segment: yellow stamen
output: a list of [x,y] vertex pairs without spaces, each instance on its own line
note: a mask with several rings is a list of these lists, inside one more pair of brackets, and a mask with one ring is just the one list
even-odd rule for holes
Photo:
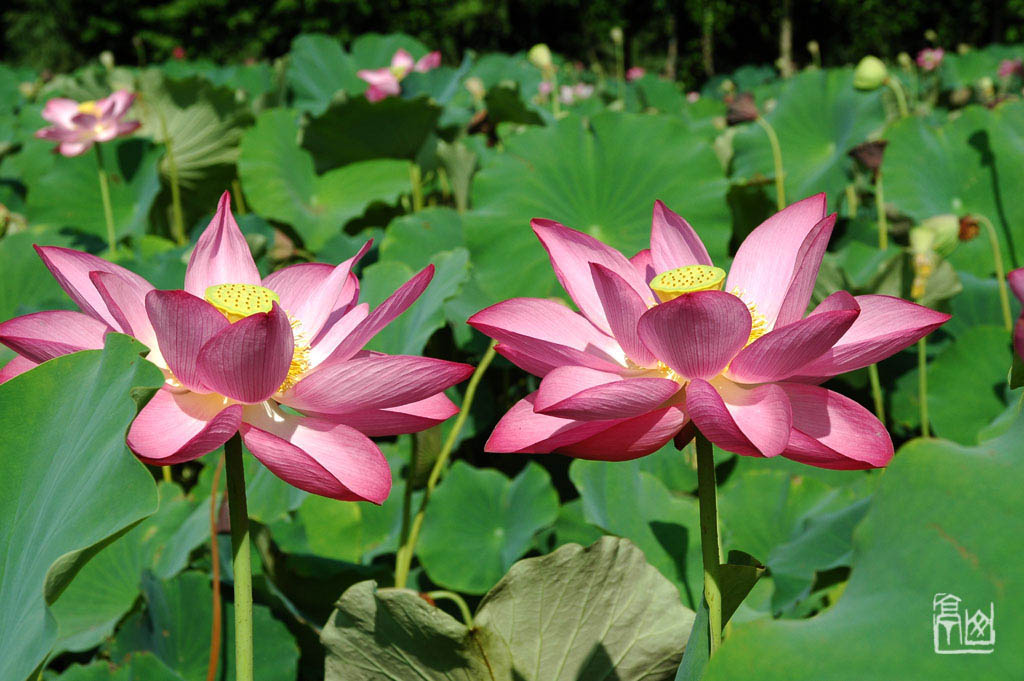
[[229,321],[233,323],[253,314],[270,312],[274,302],[280,302],[278,295],[271,290],[258,285],[248,284],[222,284],[208,287],[205,292],[204,298],[225,315]]
[[684,294],[700,291],[713,290],[722,290],[727,273],[720,268],[704,265],[690,265],[661,273],[651,281],[650,287],[657,295],[661,302],[668,302]]
[[750,312],[752,325],[749,337],[746,344],[749,345],[769,331],[767,318],[759,312],[756,302],[748,302],[745,298],[745,292],[737,288],[733,288],[730,292],[744,302]]
[[78,104],[78,112],[82,114],[92,115],[96,115],[98,111],[97,105],[95,101],[89,100],[91,101],[85,101]]
[[277,392],[282,392],[290,388],[296,384],[309,369],[309,358],[310,346],[308,340],[303,333],[299,330],[300,321],[292,319],[291,324],[293,330],[294,346],[294,351],[287,375]]

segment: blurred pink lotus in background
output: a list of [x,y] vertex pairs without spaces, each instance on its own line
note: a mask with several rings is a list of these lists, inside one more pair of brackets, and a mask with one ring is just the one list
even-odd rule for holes
[[893,444],[882,423],[859,403],[819,385],[833,376],[869,366],[913,344],[949,319],[949,315],[894,297],[835,292],[805,314],[836,215],[826,216],[825,195],[817,195],[789,206],[757,227],[740,246],[728,274],[713,265],[704,245],[689,224],[659,201],[654,206],[650,248],[629,258],[590,236],[549,220],[533,220],[532,227],[549,254],[556,276],[580,312],[552,299],[513,298],[482,310],[469,319],[470,325],[498,341],[497,351],[521,368],[541,378],[539,389],[517,403],[497,424],[485,448],[491,452],[558,453],[589,459],[624,460],[651,454],[672,439],[687,442],[696,428],[719,447],[742,455],[787,458],[823,468],[856,469],[886,466],[893,454]]
[[401,91],[400,82],[412,71],[424,73],[440,66],[441,56],[439,51],[432,51],[417,61],[405,49],[399,49],[393,56],[389,67],[369,70],[365,69],[357,71],[357,76],[367,82],[369,86],[366,91],[366,98],[374,103],[390,96],[397,96]]
[[631,82],[641,78],[646,74],[646,70],[643,68],[638,66],[634,66],[627,70],[625,74],[626,80]]
[[79,102],[64,98],[55,98],[48,101],[42,112],[42,117],[54,125],[36,131],[36,138],[58,142],[57,151],[64,156],[71,157],[83,154],[95,144],[130,134],[140,127],[140,122],[123,120],[135,99],[135,95],[125,90],[120,90],[101,100]]
[[926,48],[917,53],[916,62],[920,68],[926,71],[932,71],[938,68],[941,64],[943,60],[945,52],[942,48]]
[[228,194],[223,195],[214,219],[199,238],[188,264],[183,290],[158,290],[137,274],[95,256],[66,248],[36,247],[41,259],[82,312],[55,310],[25,315],[0,324],[0,341],[19,354],[0,371],[0,383],[53,357],[81,350],[102,348],[107,332],[131,334],[150,349],[147,358],[165,373],[165,384],[140,412],[127,433],[127,445],[145,462],[161,466],[193,460],[221,446],[238,431],[250,452],[277,476],[300,489],[331,498],[382,502],[388,495],[392,481],[387,460],[369,437],[416,432],[440,423],[458,411],[442,391],[466,378],[473,371],[469,365],[416,356],[392,356],[362,349],[366,343],[417,299],[434,275],[432,265],[419,272],[371,312],[366,303],[358,304],[359,282],[351,270],[371,244],[341,264],[299,263],[260,277],[247,244],[230,211]]
[[696,91],[689,91],[686,96],[687,101],[692,104],[700,100],[700,93]]
[[[1010,272],[1007,277],[1011,289],[1019,301],[1024,305],[1024,268],[1020,268]],[[1024,310],[1021,315],[1017,320],[1014,327],[1014,333],[1013,338],[1014,348],[1018,356],[1024,359]]]
[[1000,62],[997,73],[1000,78],[1008,78],[1016,74],[1019,75],[1024,75],[1024,61],[1020,58],[1016,58],[1014,59],[1005,59]]

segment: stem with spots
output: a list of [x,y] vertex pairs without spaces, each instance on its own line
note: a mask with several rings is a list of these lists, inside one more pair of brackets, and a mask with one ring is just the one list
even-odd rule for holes
[[236,432],[225,445],[225,456],[233,557],[235,633],[235,657],[236,681],[253,681],[252,576],[249,526],[241,442],[240,436]]
[[722,644],[722,601],[719,568],[721,562],[717,504],[716,480],[712,445],[709,440],[698,431],[696,435],[696,447],[701,544],[704,570],[704,595],[709,615],[709,649],[712,656]]

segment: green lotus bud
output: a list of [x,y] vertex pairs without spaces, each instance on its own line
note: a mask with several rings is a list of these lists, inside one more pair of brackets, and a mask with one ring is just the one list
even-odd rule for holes
[[911,56],[906,52],[900,52],[897,57],[897,61],[901,68],[908,70],[913,67],[913,60]]
[[854,73],[853,84],[855,88],[863,90],[874,90],[884,85],[888,77],[887,69],[884,63],[876,57],[869,55],[863,58],[858,64]]
[[927,41],[934,44],[938,42],[939,38],[937,32],[933,29],[928,29],[924,32],[924,36]]
[[622,29],[617,26],[612,28],[610,32],[610,36],[613,42],[617,45],[622,45],[624,37]]
[[993,98],[995,94],[994,80],[990,77],[986,76],[978,80],[978,89],[983,98],[987,100]]
[[922,254],[932,252],[935,241],[935,232],[922,225],[911,228],[909,235],[909,244],[911,252],[915,254]]
[[[921,222],[917,229],[923,229],[929,231],[932,235],[932,241],[930,248],[945,258],[956,248],[959,241],[960,221],[957,217],[951,214],[943,214],[931,217]],[[911,230],[911,244],[913,249],[913,230]]]
[[816,56],[820,54],[820,45],[816,40],[812,40],[807,43],[806,49],[811,55]]
[[544,71],[549,71],[553,69],[553,59],[552,54],[547,45],[542,42],[533,46],[529,51],[527,55],[530,62],[538,68]]
[[114,56],[112,52],[108,50],[106,50],[100,53],[99,60],[101,63],[108,71],[113,69],[115,64]]
[[486,91],[483,81],[478,77],[474,76],[466,79],[464,85],[475,101],[480,101],[484,98]]

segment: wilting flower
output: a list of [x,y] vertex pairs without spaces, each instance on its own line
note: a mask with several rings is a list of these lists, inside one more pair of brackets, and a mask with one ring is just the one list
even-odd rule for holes
[[1005,59],[1001,61],[998,67],[997,74],[1000,78],[1008,78],[1014,75],[1020,75],[1024,74],[1024,61],[1018,57],[1014,59]]
[[887,144],[887,140],[877,140],[859,144],[850,151],[849,155],[860,163],[866,168],[871,171],[873,176],[876,176],[881,167],[884,155],[884,151]]
[[945,52],[942,48],[926,48],[917,53],[916,62],[921,69],[925,71],[932,71],[939,67],[943,60]]
[[748,456],[781,456],[824,468],[853,469],[884,466],[894,453],[890,437],[876,417],[858,403],[819,385],[832,376],[868,366],[907,347],[948,320],[949,316],[895,297],[835,292],[805,316],[818,270],[835,222],[821,194],[795,203],[758,226],[740,246],[728,275],[713,264],[702,242],[687,222],[659,202],[655,202],[650,247],[630,259],[592,237],[549,220],[533,220],[532,227],[549,254],[556,275],[580,312],[550,299],[514,298],[474,314],[468,323],[498,341],[497,351],[525,370],[542,378],[538,390],[516,404],[499,422],[485,447],[491,452],[560,453],[590,459],[625,460],[652,453],[675,437],[684,442],[696,428],[721,448]]
[[95,256],[66,248],[36,247],[41,259],[81,311],[43,311],[0,323],[0,341],[19,355],[0,371],[2,381],[51,358],[79,350],[102,348],[105,334],[114,331],[132,335],[149,348],[148,359],[162,369],[167,380],[140,413],[128,431],[127,444],[141,460],[155,465],[190,461],[218,448],[239,431],[248,449],[278,477],[308,492],[344,500],[384,501],[392,484],[387,460],[368,436],[415,432],[442,422],[457,410],[441,391],[467,377],[471,366],[416,356],[392,356],[364,350],[364,345],[417,298],[431,280],[433,267],[422,270],[371,312],[366,304],[357,304],[359,284],[351,269],[369,246],[338,266],[303,262],[260,277],[245,240],[229,210],[229,197],[225,192],[214,219],[200,237],[188,265],[183,290],[157,290],[142,277]]
[[424,73],[440,66],[441,60],[440,52],[436,51],[429,53],[417,61],[405,49],[398,49],[392,58],[390,66],[371,70],[365,69],[357,71],[357,76],[369,84],[365,94],[369,101],[376,102],[391,96],[396,96],[400,94],[401,90],[400,82],[412,71]]
[[626,80],[631,82],[637,80],[641,78],[646,74],[646,70],[642,67],[638,66],[634,66],[627,70],[625,74]]
[[57,150],[63,155],[69,157],[80,155],[87,151],[97,142],[103,142],[132,133],[140,126],[140,122],[123,120],[134,100],[135,95],[125,90],[120,90],[101,100],[79,102],[64,98],[55,98],[48,101],[43,110],[42,117],[54,125],[36,131],[35,137],[58,142]]
[[977,237],[980,233],[980,227],[979,220],[974,216],[967,214],[959,218],[958,240],[962,242],[970,241]]
[[737,95],[731,95],[726,98],[727,109],[726,120],[729,125],[734,125],[745,122],[750,122],[756,120],[760,114],[754,98],[752,94],[748,92],[744,92]]
[[[1007,279],[1011,289],[1019,301],[1024,305],[1024,268],[1020,268],[1010,272],[1007,276]],[[1013,338],[1014,348],[1019,357],[1024,358],[1024,311],[1017,320],[1014,327],[1014,334]]]

